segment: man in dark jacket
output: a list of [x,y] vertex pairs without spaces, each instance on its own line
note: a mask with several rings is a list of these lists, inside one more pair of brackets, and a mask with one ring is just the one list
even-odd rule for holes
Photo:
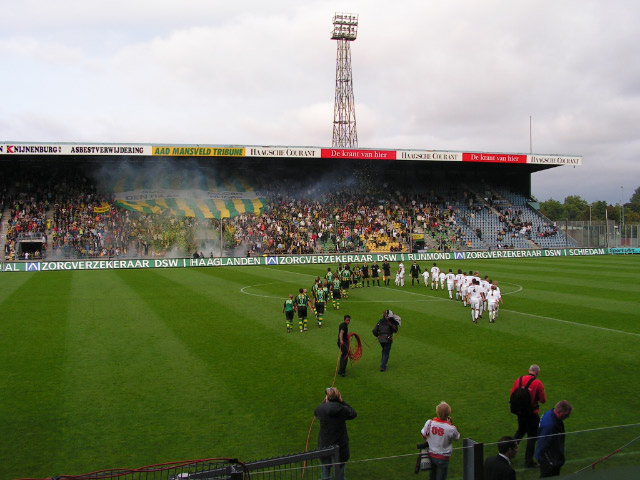
[[[337,478],[344,480],[345,463],[350,459],[349,443],[349,439],[346,426],[346,421],[356,418],[357,413],[350,405],[343,401],[341,394],[337,388],[332,387],[326,389],[326,395],[324,401],[315,409],[314,414],[320,421],[320,429],[318,437],[318,448],[322,448],[337,445],[339,446],[339,458],[340,464],[335,467],[339,469]],[[322,469],[322,480],[330,479],[331,464],[323,464]]]
[[546,412],[541,419],[538,431],[538,441],[535,455],[539,462],[540,466],[540,478],[556,476],[560,474],[560,469],[565,462],[564,447],[565,433],[564,424],[564,420],[569,417],[572,411],[572,406],[568,401],[564,400],[557,403],[553,409]]
[[487,458],[484,465],[484,480],[515,480],[517,475],[511,465],[511,461],[516,455],[518,447],[518,443],[513,437],[505,436],[498,441],[498,449],[499,455]]
[[338,374],[342,377],[346,377],[346,368],[349,356],[349,349],[348,326],[350,322],[351,317],[348,315],[344,315],[344,320],[339,326],[339,333],[337,341],[337,344],[340,350],[340,354],[339,367]]
[[398,332],[398,326],[400,325],[401,321],[400,317],[396,315],[390,310],[386,310],[383,314],[383,316],[375,326],[372,332],[374,336],[376,336],[382,348],[382,355],[380,367],[380,371],[382,372],[386,371],[386,368],[389,358],[390,351],[393,340],[393,334]]
[[410,272],[412,281],[412,286],[414,286],[414,281],[416,281],[418,286],[419,286],[419,277],[421,273],[421,269],[415,260],[410,268]]

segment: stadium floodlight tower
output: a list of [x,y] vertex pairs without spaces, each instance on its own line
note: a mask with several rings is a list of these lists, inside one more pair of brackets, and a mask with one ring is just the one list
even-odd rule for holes
[[358,146],[352,76],[350,42],[356,41],[358,24],[358,14],[336,13],[333,18],[334,28],[330,37],[337,42],[336,83],[335,96],[332,147],[350,148]]

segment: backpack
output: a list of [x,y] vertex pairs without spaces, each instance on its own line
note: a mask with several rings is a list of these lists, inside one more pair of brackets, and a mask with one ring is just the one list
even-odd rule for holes
[[522,383],[523,377],[519,377],[519,385],[517,389],[513,391],[510,397],[510,407],[511,413],[518,415],[529,415],[533,413],[533,408],[531,402],[531,397],[528,389],[531,383],[537,378],[533,375],[524,387]]

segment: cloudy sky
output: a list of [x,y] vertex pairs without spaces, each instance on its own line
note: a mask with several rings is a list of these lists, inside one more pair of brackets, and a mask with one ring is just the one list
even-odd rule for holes
[[583,166],[557,168],[533,175],[533,193],[541,200],[577,194],[588,200],[627,201],[640,183],[640,35],[637,23],[640,13],[640,1],[577,0],[522,2],[495,0],[340,1],[310,0],[179,0],[112,0],[106,3],[89,0],[0,0],[4,4],[0,44],[2,100],[0,104],[0,141],[44,142],[171,143],[331,146],[337,42],[330,40],[334,12],[359,13],[358,38],[351,46],[359,146],[363,148],[404,148],[529,153],[529,120],[531,116],[533,152],[583,155]]

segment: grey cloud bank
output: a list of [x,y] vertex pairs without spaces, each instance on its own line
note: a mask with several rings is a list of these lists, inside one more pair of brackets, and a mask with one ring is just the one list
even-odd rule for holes
[[[0,62],[11,67],[3,78],[4,98],[0,105],[0,139],[18,141],[150,142],[177,143],[331,145],[336,46],[328,37],[336,4],[326,1],[236,2],[232,4],[191,0],[174,4],[143,1],[88,5],[68,0],[53,3],[35,0],[14,4],[5,16],[7,26],[0,34]],[[628,1],[543,1],[525,5],[514,2],[389,2],[375,1],[344,1],[339,10],[360,14],[359,37],[352,46],[355,100],[360,147],[529,152],[529,116],[532,117],[533,152],[583,155],[583,166],[558,168],[533,175],[533,193],[540,199],[577,194],[590,201],[603,199],[613,204],[628,199],[640,182],[640,166],[636,158],[640,148],[640,66],[637,62],[640,38],[634,23],[640,15],[640,3]]]

